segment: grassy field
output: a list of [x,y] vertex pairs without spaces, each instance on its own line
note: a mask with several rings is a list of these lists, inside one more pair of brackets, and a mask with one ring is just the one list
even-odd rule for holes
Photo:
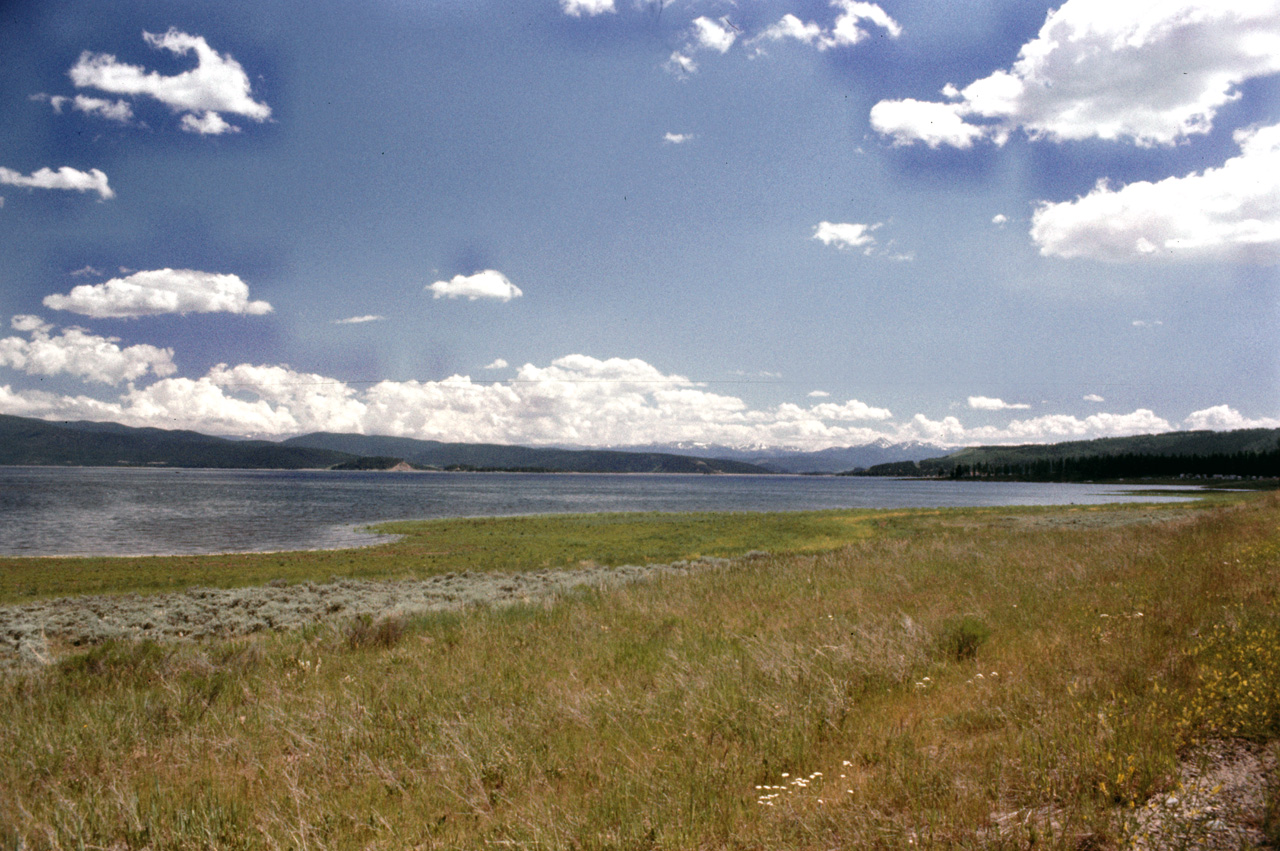
[[[737,554],[762,548],[775,554],[701,572],[531,604],[397,620],[325,623],[301,630],[202,643],[109,643],[65,656],[48,667],[0,674],[0,848],[471,848],[626,849],[905,848],[1110,848],[1135,839],[1143,802],[1176,793],[1174,769],[1197,740],[1232,738],[1271,744],[1280,736],[1280,495],[1264,494],[1207,507],[1123,507],[512,519],[415,525],[395,544],[352,553],[190,559],[0,562],[5,601],[85,591],[167,590],[192,583],[235,584],[348,575],[392,576]],[[1271,789],[1267,828],[1280,839],[1280,796]],[[1207,818],[1186,824],[1186,846],[1211,825]]]
[[[401,537],[394,542],[357,549],[326,551],[130,558],[37,558],[0,556],[0,605],[65,595],[169,592],[196,586],[226,588],[261,585],[270,582],[325,582],[332,578],[387,579],[419,578],[464,571],[518,571],[573,566],[582,562],[606,565],[663,563],[702,556],[732,557],[754,550],[777,552],[820,552],[876,534],[904,534],[927,518],[999,516],[1009,513],[1003,509],[974,509],[961,511],[821,511],[765,513],[642,513],[473,518],[387,523],[372,528],[376,531]],[[1066,517],[1081,518],[1082,524],[1113,515],[1114,505],[1073,508]],[[1157,514],[1186,508],[1185,504],[1152,507]],[[1034,516],[1048,509],[1024,509],[1018,517]]]
[[131,592],[156,593],[196,586],[227,588],[278,582],[328,581],[332,577],[371,579],[419,578],[459,571],[515,571],[572,566],[584,561],[606,565],[660,563],[703,556],[737,556],[753,549],[818,552],[867,536],[913,514],[866,511],[819,511],[811,512],[739,514],[730,513],[550,515],[498,518],[477,518],[388,523],[374,527],[377,531],[402,536],[395,542],[358,549],[307,552],[134,558],[0,558],[0,605],[53,596]]

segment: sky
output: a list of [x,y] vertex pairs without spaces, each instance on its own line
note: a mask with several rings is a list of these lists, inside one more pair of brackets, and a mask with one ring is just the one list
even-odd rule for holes
[[498,0],[146,0],[17,0],[0,9],[0,413],[63,421],[83,419],[275,439],[318,430],[453,441],[586,446],[717,445],[811,450],[879,441],[960,444],[1050,442],[1179,430],[1280,426],[1280,1],[936,0]]

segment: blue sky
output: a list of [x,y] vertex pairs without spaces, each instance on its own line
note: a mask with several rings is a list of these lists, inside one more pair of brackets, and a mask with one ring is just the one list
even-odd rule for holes
[[1280,426],[1280,2],[920,2],[537,0],[50,3],[8,4],[0,25],[0,413],[273,437],[327,429],[460,441],[606,446],[694,443],[820,448],[889,439],[947,443],[1041,442],[1181,429]]

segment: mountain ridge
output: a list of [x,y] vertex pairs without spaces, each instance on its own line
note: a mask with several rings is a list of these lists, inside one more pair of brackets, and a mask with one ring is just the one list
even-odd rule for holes
[[412,464],[433,468],[462,467],[476,469],[524,469],[568,472],[651,473],[715,473],[760,474],[772,472],[760,466],[730,459],[706,458],[662,452],[638,452],[607,449],[568,449],[480,443],[451,443],[402,437],[316,432],[283,440],[282,445],[344,452],[355,455],[400,457]]
[[[316,433],[283,441],[237,440],[190,431],[128,426],[112,422],[73,421],[57,422],[0,414],[0,466],[114,466],[249,469],[396,469],[401,460],[421,467],[490,470],[535,470],[552,472],[762,474],[771,472],[758,466],[730,460],[704,459],[665,453],[630,453],[611,450],[552,450],[490,444],[453,444],[404,438]],[[380,456],[379,464],[361,463],[361,459]]]

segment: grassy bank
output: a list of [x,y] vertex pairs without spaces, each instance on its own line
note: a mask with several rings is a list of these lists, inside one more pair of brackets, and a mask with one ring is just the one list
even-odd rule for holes
[[885,512],[820,511],[816,512],[741,514],[734,513],[550,515],[497,518],[475,518],[386,523],[372,530],[401,537],[397,541],[363,548],[331,551],[133,558],[0,558],[0,604],[72,594],[173,591],[195,586],[225,588],[261,585],[270,582],[328,581],[332,577],[367,579],[419,579],[451,572],[516,571],[572,566],[584,561],[608,565],[666,562],[703,556],[736,556],[753,549],[792,550],[829,549],[869,535],[872,528],[891,523],[897,515]]
[[[387,523],[373,527],[373,531],[400,536],[397,541],[364,548],[328,551],[130,558],[46,558],[0,557],[0,605],[65,595],[168,592],[193,587],[231,588],[277,583],[324,582],[336,577],[359,579],[421,579],[453,572],[518,571],[572,566],[584,562],[605,565],[663,563],[702,556],[732,557],[754,550],[777,552],[820,552],[876,534],[903,534],[929,518],[994,516],[1009,513],[1002,508],[963,511],[821,511],[737,514],[716,512],[672,514],[644,513],[473,518]],[[1070,509],[1083,522],[1107,522],[1116,512],[1116,506],[1091,506]],[[1164,505],[1150,509],[1159,513],[1185,509],[1186,505]],[[1033,516],[1047,509],[1022,509],[1018,516]]]
[[[771,548],[774,557],[541,603],[393,621],[357,621],[221,642],[106,644],[0,680],[0,847],[249,848],[548,848],[1113,847],[1138,825],[1133,805],[1172,788],[1177,757],[1197,739],[1227,736],[1269,741],[1280,735],[1280,499],[1272,493],[1207,510],[1129,507],[816,514],[826,541],[773,519],[779,542],[794,532],[795,552],[761,541],[758,516],[722,516],[689,540],[664,541],[689,527],[571,519],[537,546],[499,541],[469,552],[480,569],[504,567],[498,551],[537,560],[550,548],[572,561],[601,558],[573,542],[574,523],[604,522],[619,541],[616,557],[628,561]],[[442,537],[403,540],[416,559],[383,571],[436,570],[428,558]],[[664,545],[668,555],[634,555]],[[255,566],[279,572],[289,561]]]

